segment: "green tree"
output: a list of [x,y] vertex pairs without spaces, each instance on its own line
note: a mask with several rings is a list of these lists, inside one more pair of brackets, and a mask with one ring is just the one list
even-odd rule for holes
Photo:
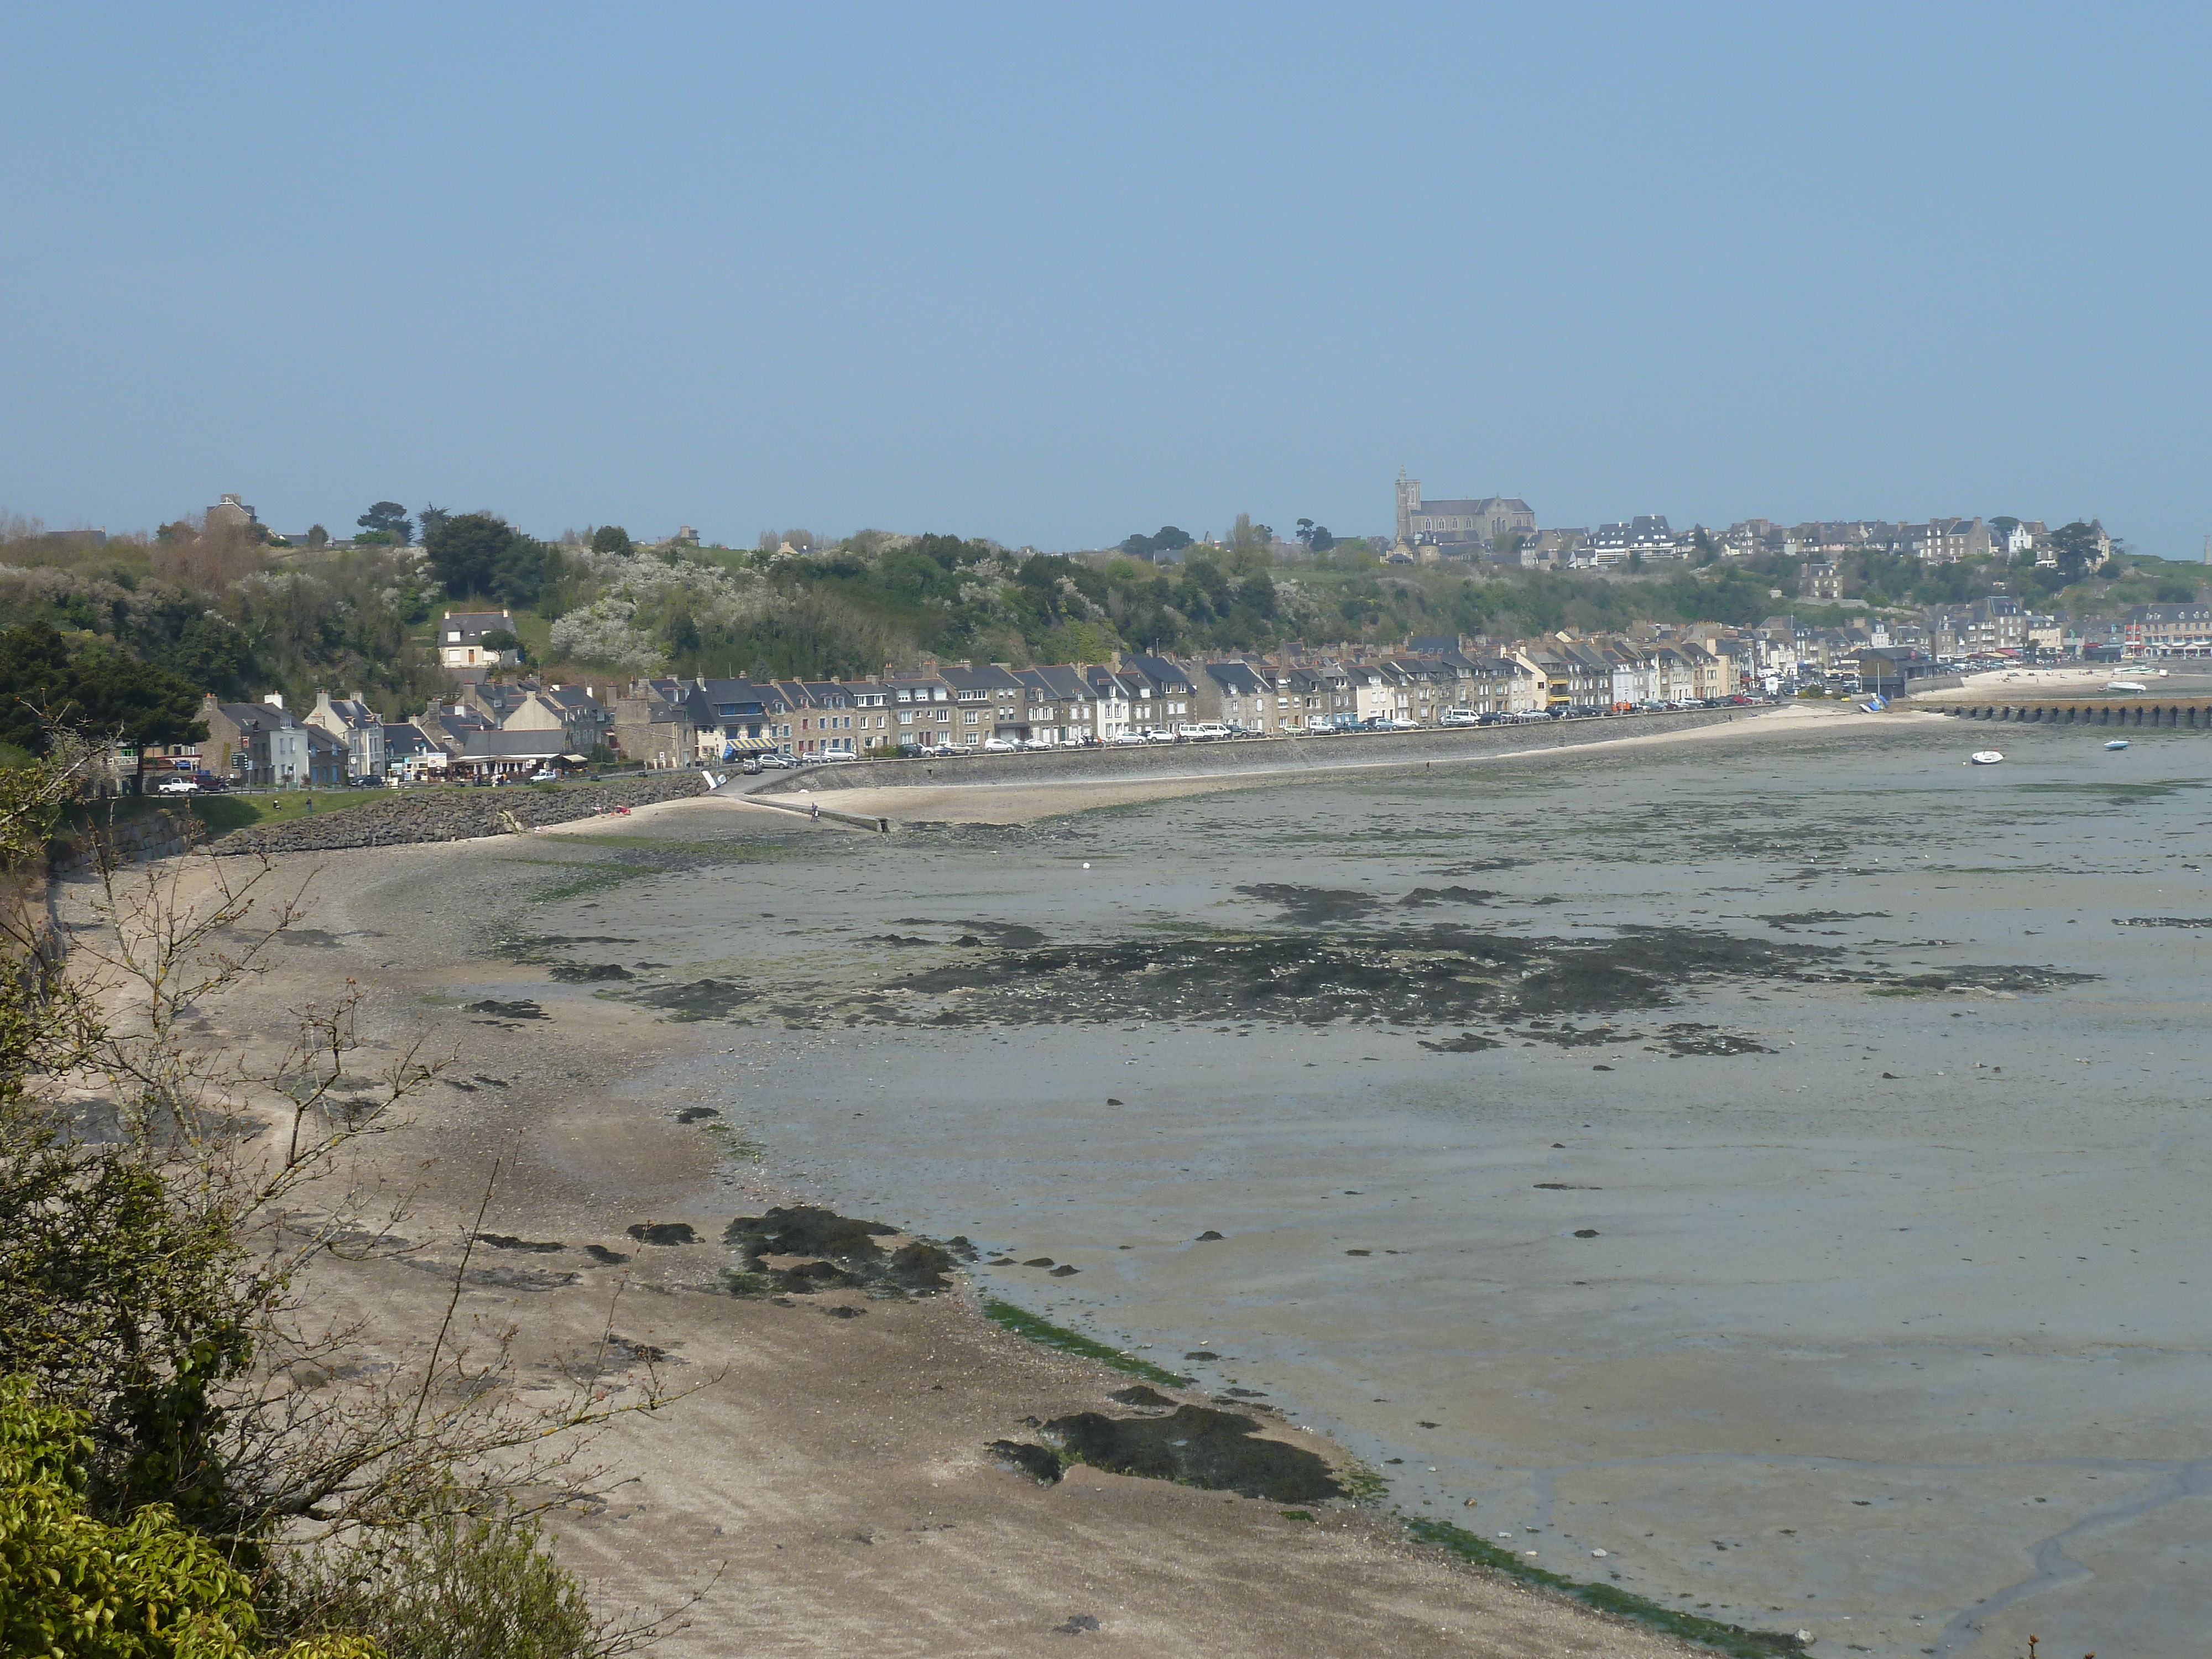
[[49,752],[53,728],[63,724],[82,726],[103,741],[114,740],[139,748],[141,772],[144,746],[191,742],[206,735],[207,729],[198,718],[201,694],[191,683],[169,671],[111,649],[100,648],[73,659],[58,633],[46,623],[32,623],[0,632],[0,740],[40,756]]
[[453,516],[449,510],[427,504],[417,515],[422,536],[426,542],[433,532]]
[[312,550],[319,550],[327,546],[331,538],[327,529],[319,522],[311,526],[307,536],[307,545]]
[[374,503],[356,520],[357,526],[372,535],[383,534],[396,544],[406,545],[412,540],[415,526],[403,505],[395,501],[385,501]]
[[1240,513],[1234,521],[1230,543],[1231,550],[1240,555],[1264,556],[1272,551],[1273,532],[1270,527],[1263,524],[1256,524],[1248,514]]
[[595,552],[604,555],[626,555],[634,551],[634,544],[627,531],[620,526],[600,526],[593,531],[591,539],[591,546]]
[[2078,579],[2086,570],[2094,568],[2099,559],[2096,530],[2091,524],[2077,520],[2066,525],[2051,533],[2050,543],[2057,558],[2058,568],[2070,580]]
[[193,685],[228,700],[245,697],[253,669],[253,654],[241,630],[220,615],[204,614],[185,622],[164,659],[169,667]]
[[454,598],[491,597],[514,606],[533,603],[542,589],[547,562],[544,547],[494,514],[480,512],[455,515],[447,520],[425,544],[430,573]]

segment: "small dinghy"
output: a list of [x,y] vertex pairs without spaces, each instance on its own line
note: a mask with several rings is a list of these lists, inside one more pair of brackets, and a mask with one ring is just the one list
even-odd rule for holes
[[2130,747],[2130,739],[2113,739],[2106,742],[2103,746],[2108,751],[2124,750]]
[[2002,763],[2004,757],[2001,752],[1994,750],[1981,750],[1973,752],[1970,757],[1970,763],[1976,766],[1992,765]]

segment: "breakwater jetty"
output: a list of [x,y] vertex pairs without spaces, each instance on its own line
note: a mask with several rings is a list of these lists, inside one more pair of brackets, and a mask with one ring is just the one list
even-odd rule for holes
[[2187,729],[2212,732],[2212,696],[2172,696],[2116,695],[2067,698],[2000,698],[1929,705],[1929,710],[1956,718],[2027,724]]

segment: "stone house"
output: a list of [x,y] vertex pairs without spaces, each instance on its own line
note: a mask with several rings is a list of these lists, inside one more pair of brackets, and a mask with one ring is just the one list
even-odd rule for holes
[[346,767],[349,776],[381,778],[386,773],[384,721],[357,692],[349,698],[335,699],[326,691],[318,691],[315,708],[304,717],[304,721],[342,743],[346,750]]

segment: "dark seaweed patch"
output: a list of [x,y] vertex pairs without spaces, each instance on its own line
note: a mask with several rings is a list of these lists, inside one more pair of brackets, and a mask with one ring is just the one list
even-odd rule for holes
[[1441,889],[1424,887],[1413,889],[1397,902],[1401,908],[1426,908],[1440,903],[1483,904],[1498,896],[1495,891],[1455,885]]
[[1748,1037],[1729,1033],[1711,1026],[1685,1023],[1668,1025],[1660,1035],[1668,1052],[1676,1057],[1699,1056],[1725,1056],[1778,1052]]
[[852,1006],[865,1016],[902,1024],[1056,1024],[1168,1018],[1214,1021],[1265,1018],[1314,1024],[1371,1018],[1404,1025],[1474,1024],[1487,1019],[1656,1008],[1672,1001],[1672,987],[1718,978],[1813,979],[1812,965],[1832,962],[1840,951],[1683,928],[1623,928],[1613,939],[1544,939],[1441,924],[1370,933],[1149,939],[978,953],[899,977]]
[[630,1261],[630,1255],[593,1243],[584,1247],[585,1252],[593,1261],[600,1265],[622,1265]]
[[1669,999],[1662,983],[1641,971],[1601,959],[1579,959],[1541,969],[1522,978],[1514,1000],[1524,1012],[1596,1012],[1623,1007],[1650,1008],[1664,1005]]
[[1047,1447],[1002,1439],[991,1442],[986,1449],[1004,1466],[1024,1474],[1042,1486],[1056,1484],[1062,1477],[1062,1462],[1057,1453]]
[[1133,1407],[1149,1409],[1170,1409],[1177,1403],[1147,1385],[1139,1383],[1109,1393],[1107,1398],[1117,1403]]
[[486,1000],[468,1006],[469,1013],[490,1016],[495,1020],[533,1020],[549,1018],[537,1001],[524,1000],[507,1001]]
[[1905,977],[1897,983],[1910,989],[1937,991],[1954,988],[2020,994],[2045,992],[2068,985],[2095,981],[2099,975],[2023,965],[1967,965]]
[[1237,893],[1279,908],[1282,920],[1300,926],[1313,926],[1326,922],[1356,920],[1380,908],[1382,901],[1372,895],[1352,890],[1311,888],[1289,884],[1260,884],[1237,887]]
[[972,933],[981,935],[1000,948],[1018,949],[1033,948],[1045,943],[1045,935],[1038,929],[1028,925],[974,921],[967,921],[959,924]]
[[695,1230],[687,1223],[648,1223],[632,1224],[626,1231],[629,1237],[642,1244],[666,1247],[686,1245],[698,1242]]
[[635,1000],[641,1005],[664,1012],[673,1024],[728,1018],[737,1008],[757,1000],[757,994],[732,981],[709,977],[641,994]]
[[2119,927],[2202,929],[2212,927],[2212,917],[2189,918],[2177,917],[2133,917],[2125,919],[2113,918],[2113,924]]
[[1608,1046],[1641,1039],[1641,1032],[1625,1032],[1609,1024],[1582,1029],[1571,1024],[1553,1025],[1547,1021],[1533,1021],[1520,1033],[1526,1038],[1565,1048]]
[[[744,1293],[762,1293],[769,1289],[804,1294],[827,1288],[861,1288],[888,1294],[929,1295],[951,1288],[957,1249],[928,1239],[913,1239],[887,1255],[878,1239],[898,1237],[899,1230],[884,1224],[854,1219],[819,1206],[772,1207],[763,1216],[736,1218],[724,1231],[724,1243],[739,1252],[747,1269],[732,1286]],[[770,1265],[770,1258],[799,1259],[781,1267]]]
[[634,977],[629,970],[614,963],[585,964],[561,963],[548,968],[549,976],[558,981],[573,983],[629,980]]
[[718,1117],[721,1115],[718,1109],[702,1106],[693,1106],[680,1110],[675,1115],[675,1121],[679,1124],[687,1125],[704,1120]]
[[1239,1413],[1184,1404],[1169,1416],[1126,1419],[1085,1412],[1046,1422],[1042,1431],[1073,1459],[1115,1473],[1156,1479],[1278,1502],[1312,1502],[1345,1496],[1325,1462],[1314,1452],[1259,1437],[1256,1419]]
[[517,1237],[479,1231],[476,1236],[477,1242],[499,1249],[534,1253],[556,1253],[566,1248],[562,1243],[556,1241],[547,1242],[528,1241]]

